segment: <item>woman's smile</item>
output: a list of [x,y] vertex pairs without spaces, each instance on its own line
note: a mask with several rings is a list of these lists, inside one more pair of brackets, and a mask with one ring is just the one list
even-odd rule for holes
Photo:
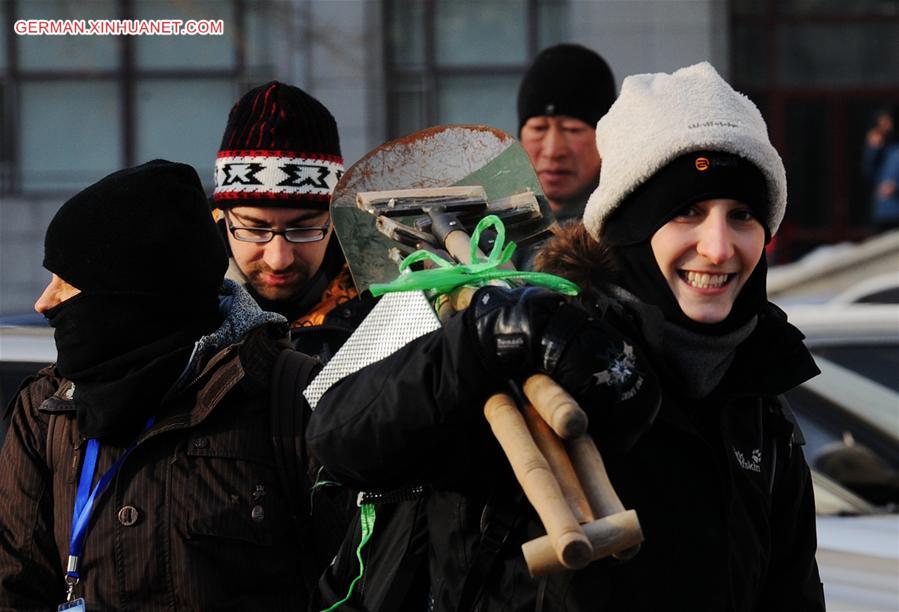
[[683,313],[692,320],[702,323],[717,323],[723,321],[730,312],[739,293],[760,260],[763,251],[765,237],[763,227],[746,204],[732,199],[716,199],[698,202],[685,209],[655,232],[651,240],[651,246],[657,263]]

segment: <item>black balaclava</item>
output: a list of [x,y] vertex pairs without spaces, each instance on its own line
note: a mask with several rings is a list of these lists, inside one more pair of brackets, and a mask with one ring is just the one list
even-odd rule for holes
[[185,367],[194,341],[219,325],[218,294],[228,261],[209,212],[199,179],[191,166],[157,160],[112,174],[79,193],[62,206],[51,221],[46,234],[44,267],[82,292],[44,313],[55,330],[59,373],[76,384],[73,395],[80,434],[123,444],[131,441],[151,415],[157,415],[163,398]]
[[[767,219],[767,189],[764,176],[755,165],[733,154],[707,151],[697,151],[680,156],[657,172],[623,200],[606,221],[603,228],[602,241],[610,246],[620,268],[618,283],[646,303],[657,306],[662,312],[666,321],[693,332],[711,336],[722,336],[742,327],[761,311],[767,303],[766,286],[767,265],[764,254],[737,297],[730,313],[722,322],[714,324],[697,323],[683,313],[656,261],[649,241],[655,232],[687,206],[704,200],[724,198],[738,200],[750,206],[760,220]],[[771,235],[762,220],[767,242]]]

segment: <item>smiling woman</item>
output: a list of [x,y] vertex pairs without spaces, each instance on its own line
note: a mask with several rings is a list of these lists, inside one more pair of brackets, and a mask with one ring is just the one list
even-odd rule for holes
[[[801,335],[767,299],[765,247],[784,216],[786,184],[782,161],[769,141],[763,117],[749,100],[732,89],[707,63],[669,73],[626,77],[620,97],[597,125],[597,146],[604,156],[599,185],[587,204],[583,224],[568,225],[537,257],[538,268],[579,281],[585,291],[578,300],[593,316],[617,327],[645,351],[660,378],[662,397],[658,415],[639,441],[620,455],[608,458],[609,472],[626,506],[636,508],[647,542],[635,561],[610,571],[611,609],[690,609],[743,610],[782,609],[823,610],[823,596],[815,559],[815,518],[810,474],[800,449],[802,435],[781,395],[817,374]],[[660,599],[640,587],[649,583],[669,586]],[[680,573],[669,561],[675,553],[688,569]],[[672,499],[691,499],[681,510]]]
[[[582,291],[575,300],[538,288],[479,288],[465,313],[334,385],[321,397],[307,429],[308,446],[333,477],[356,489],[406,495],[417,488],[414,517],[380,541],[386,550],[409,550],[399,564],[412,570],[400,577],[377,572],[377,554],[367,556],[361,599],[385,592],[396,601],[430,601],[434,610],[706,610],[752,612],[760,610],[824,611],[823,593],[815,560],[816,543],[812,481],[800,447],[803,440],[781,395],[818,372],[800,334],[766,298],[764,243],[778,228],[786,202],[785,171],[758,110],[705,63],[670,73],[626,77],[621,95],[599,122],[595,135],[604,160],[599,185],[587,204],[584,221],[567,226],[538,254],[538,265],[580,284]],[[625,508],[635,510],[646,541],[631,559],[603,560],[550,576],[528,576],[521,545],[544,532],[501,459],[486,424],[473,408],[511,380],[525,380],[534,372],[550,375],[584,410],[610,479]],[[347,540],[338,558],[354,562],[359,540]],[[600,503],[588,503],[592,513],[610,519]],[[389,516],[379,515],[373,545]]]
[[650,242],[656,262],[680,308],[688,318],[701,323],[719,323],[728,316],[736,299],[760,260],[764,246],[764,230],[748,206],[737,200],[718,199],[702,201],[688,207],[656,231]]

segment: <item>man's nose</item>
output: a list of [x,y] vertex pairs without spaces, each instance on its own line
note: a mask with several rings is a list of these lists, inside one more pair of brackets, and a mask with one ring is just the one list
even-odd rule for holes
[[61,302],[58,297],[58,293],[51,281],[43,291],[35,303],[34,306],[35,311],[42,314],[59,304]]
[[276,235],[270,242],[265,245],[263,260],[273,271],[278,271],[288,269],[293,263],[295,258],[292,244],[287,241],[284,236]]
[[568,151],[568,145],[567,140],[561,129],[557,126],[551,125],[548,129],[544,137],[541,151],[544,156],[551,159],[555,159],[564,156]]

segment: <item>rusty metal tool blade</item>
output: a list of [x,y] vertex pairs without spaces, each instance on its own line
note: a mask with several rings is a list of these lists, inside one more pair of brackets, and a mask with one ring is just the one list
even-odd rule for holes
[[[482,187],[489,202],[529,191],[535,195],[542,214],[541,220],[528,232],[535,235],[545,231],[555,222],[545,198],[537,176],[523,148],[512,136],[494,128],[468,125],[430,128],[379,146],[347,170],[336,187],[331,203],[332,221],[358,290],[364,291],[373,283],[388,283],[397,276],[396,263],[389,258],[388,251],[397,244],[379,232],[375,225],[375,217],[357,206],[356,197],[359,192],[461,186]],[[402,216],[396,219],[407,226],[414,226],[415,214],[410,218]]]

